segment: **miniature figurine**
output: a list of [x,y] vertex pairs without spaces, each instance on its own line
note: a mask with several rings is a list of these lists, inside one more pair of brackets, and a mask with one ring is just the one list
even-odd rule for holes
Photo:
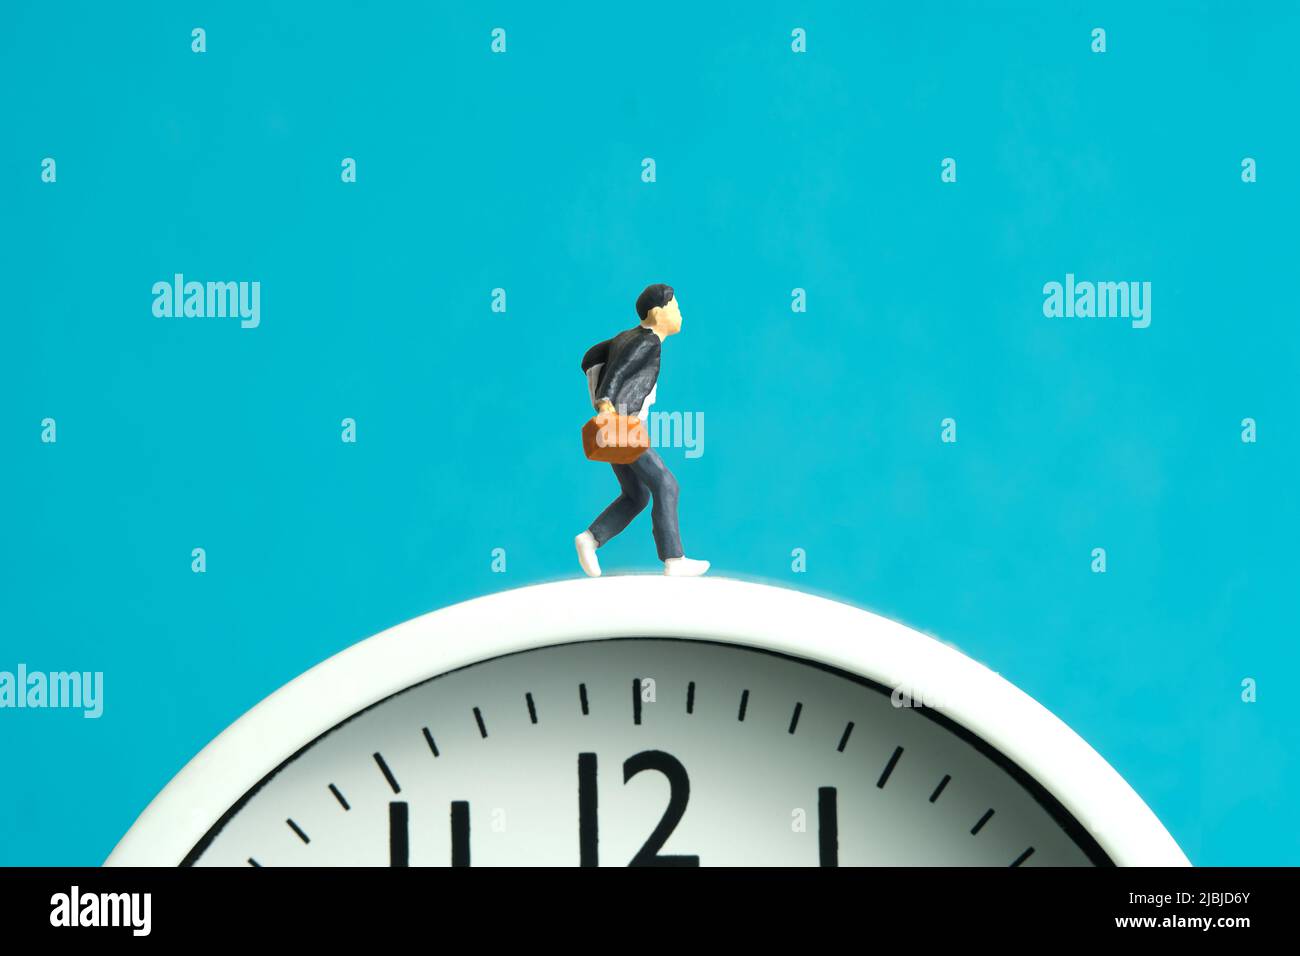
[[[591,403],[599,415],[634,415],[644,423],[656,398],[662,341],[681,330],[682,318],[672,287],[653,283],[641,293],[635,304],[640,324],[590,348],[582,359],[582,369],[587,374]],[[708,570],[710,562],[684,557],[678,526],[678,482],[654,449],[647,448],[628,464],[611,464],[622,492],[575,541],[580,564],[587,576],[598,577],[601,573],[596,550],[622,531],[653,500],[651,511],[653,537],[666,576],[700,576]]]

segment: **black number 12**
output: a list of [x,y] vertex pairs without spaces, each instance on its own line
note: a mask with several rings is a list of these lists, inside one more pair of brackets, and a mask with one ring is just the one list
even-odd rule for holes
[[[664,751],[649,750],[634,755],[624,762],[624,784],[643,771],[652,770],[660,772],[668,779],[670,786],[669,804],[655,829],[630,862],[629,866],[700,866],[698,855],[664,855],[659,852],[685,813],[690,791],[689,777],[681,761]],[[597,775],[597,759],[595,753],[580,753],[578,758],[580,866],[598,866]]]

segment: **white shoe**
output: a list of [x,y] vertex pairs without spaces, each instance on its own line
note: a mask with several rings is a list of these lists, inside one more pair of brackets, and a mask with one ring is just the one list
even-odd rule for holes
[[691,559],[684,557],[671,558],[664,561],[664,575],[671,576],[693,577],[704,575],[708,570],[711,564],[706,560]]
[[585,531],[574,538],[580,564],[584,572],[590,577],[601,577],[601,570],[596,553],[597,543],[590,531]]

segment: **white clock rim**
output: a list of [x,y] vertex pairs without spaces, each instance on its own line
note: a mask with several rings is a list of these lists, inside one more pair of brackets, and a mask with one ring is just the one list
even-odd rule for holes
[[1090,745],[1040,703],[990,669],[950,645],[874,613],[833,600],[781,587],[721,577],[685,579],[653,575],[625,575],[533,585],[465,601],[401,623],[347,648],[298,676],[246,712],[190,760],[149,804],[104,863],[109,866],[176,866],[247,791],[301,748],[352,715],[411,686],[456,669],[512,653],[561,644],[620,637],[657,637],[705,640],[756,648],[835,667],[891,688],[901,688],[976,735],[1027,772],[1085,827],[1117,866],[1188,866],[1188,858],[1142,798]]

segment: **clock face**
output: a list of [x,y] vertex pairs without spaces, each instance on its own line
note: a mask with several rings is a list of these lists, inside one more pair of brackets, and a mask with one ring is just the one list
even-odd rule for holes
[[184,863],[203,866],[444,865],[1109,865],[1111,860],[1089,833],[1041,785],[990,745],[930,708],[895,706],[888,688],[832,667],[765,649],[689,638],[621,637],[545,646],[488,659],[415,684],[349,717],[303,747],[246,793],[187,854]]

